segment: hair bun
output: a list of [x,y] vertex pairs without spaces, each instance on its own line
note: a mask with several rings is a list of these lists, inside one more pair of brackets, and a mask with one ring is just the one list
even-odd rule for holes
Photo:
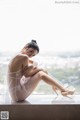
[[36,40],[32,40],[30,41],[37,44]]

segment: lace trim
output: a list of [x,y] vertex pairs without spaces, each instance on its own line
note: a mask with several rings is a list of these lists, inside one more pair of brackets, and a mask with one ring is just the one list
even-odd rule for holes
[[21,69],[15,72],[8,72],[8,74],[17,74],[21,72]]

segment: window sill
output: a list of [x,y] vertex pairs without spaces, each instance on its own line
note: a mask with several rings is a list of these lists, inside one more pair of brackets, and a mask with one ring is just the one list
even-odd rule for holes
[[27,104],[25,105],[30,104],[35,105],[33,104],[38,105],[42,105],[40,104],[45,105],[53,105],[58,104],[62,105],[63,103],[63,105],[67,104],[71,105],[69,104],[75,104],[73,105],[78,104],[79,106],[80,102],[80,95],[75,95],[67,97],[65,97],[61,95],[55,96],[57,95],[38,95],[40,94],[36,95],[30,95],[26,100],[21,102],[17,102],[11,101],[10,96],[7,94],[3,94],[5,95],[0,95],[0,105],[3,104],[9,104],[7,105],[12,104],[19,104],[17,105],[22,104]]
[[0,111],[9,111],[10,120],[19,120],[17,119],[24,120],[22,119],[27,120],[25,119],[32,120],[40,120],[38,119],[45,120],[50,120],[48,119],[53,120],[80,120],[80,95],[76,95],[71,99],[65,97],[59,96],[59,97],[55,99],[56,96],[52,95],[33,95],[29,96],[24,102],[15,102],[7,101],[6,103],[6,99],[4,104],[0,104]]

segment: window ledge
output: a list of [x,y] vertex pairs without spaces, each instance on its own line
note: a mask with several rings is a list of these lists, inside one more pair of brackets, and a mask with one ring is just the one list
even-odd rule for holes
[[23,102],[13,102],[9,101],[4,103],[6,104],[0,104],[0,111],[9,111],[9,114],[10,120],[19,120],[17,119],[24,120],[22,119],[27,120],[27,119],[30,120],[50,120],[48,119],[53,120],[80,120],[80,95],[74,95],[71,99],[64,97],[60,96],[56,98],[56,96],[54,95],[31,95]]
[[27,104],[25,105],[30,104],[37,104],[40,105],[38,104],[42,105],[40,104],[44,105],[48,105],[61,104],[65,105],[66,104],[70,104],[68,105],[72,104],[76,105],[74,104],[80,104],[80,95],[76,95],[65,97],[61,95],[55,96],[57,95],[41,95],[37,94],[39,95],[30,95],[26,100],[21,102],[17,102],[11,101],[10,96],[8,95],[0,95],[0,104],[9,104],[7,105],[12,104]]

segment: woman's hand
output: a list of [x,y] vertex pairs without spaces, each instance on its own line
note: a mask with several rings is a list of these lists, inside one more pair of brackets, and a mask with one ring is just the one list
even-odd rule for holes
[[35,61],[33,61],[29,59],[29,64],[34,65],[32,66],[37,67],[38,65],[39,64]]
[[44,73],[48,74],[48,72],[42,68],[38,68],[39,70],[44,72]]
[[33,61],[33,66],[36,67],[38,66],[38,63],[35,61]]

